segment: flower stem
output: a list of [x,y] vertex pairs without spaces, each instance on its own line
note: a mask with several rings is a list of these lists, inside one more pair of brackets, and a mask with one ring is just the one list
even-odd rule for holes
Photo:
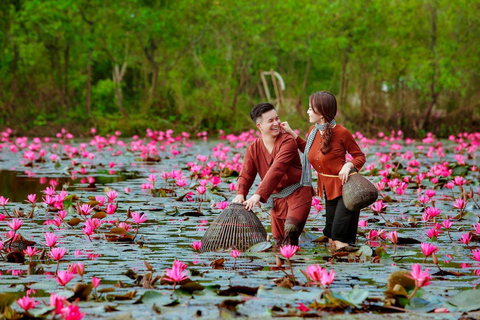
[[137,227],[135,232],[134,239],[135,239],[138,233],[139,228],[139,224],[137,222]]
[[415,295],[419,288],[418,286],[415,286],[415,288],[413,292],[407,297],[409,301],[414,295]]
[[296,281],[293,271],[293,269],[290,259],[287,259],[290,267],[294,283],[294,285],[296,285]]
[[7,214],[10,219],[11,217],[11,216],[6,209],[6,208],[7,207],[3,206],[4,209],[6,214]]

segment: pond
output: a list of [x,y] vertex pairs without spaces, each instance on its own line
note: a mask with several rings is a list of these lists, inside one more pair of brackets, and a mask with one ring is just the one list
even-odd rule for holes
[[[312,208],[298,252],[290,259],[297,282],[292,288],[285,275],[291,273],[288,263],[276,249],[245,251],[235,260],[227,251],[198,253],[192,247],[192,243],[201,239],[209,225],[219,214],[222,206],[233,198],[232,185],[236,180],[246,145],[257,136],[252,130],[239,135],[223,135],[219,140],[191,139],[188,133],[158,132],[149,130],[144,137],[96,136],[78,139],[64,131],[51,138],[11,137],[9,131],[3,132],[0,148],[0,195],[9,199],[0,218],[0,237],[3,247],[0,263],[0,311],[9,317],[14,313],[27,315],[15,301],[27,293],[41,303],[27,312],[31,317],[52,318],[49,303],[52,292],[69,300],[71,311],[78,306],[85,319],[151,318],[178,319],[253,316],[260,318],[370,312],[378,313],[395,312],[407,317],[413,312],[426,316],[435,311],[448,311],[455,318],[464,311],[480,310],[477,286],[479,282],[480,266],[474,255],[480,244],[479,203],[480,198],[478,161],[480,134],[462,134],[447,140],[437,140],[432,135],[421,141],[409,140],[394,132],[369,139],[358,133],[354,134],[368,159],[361,173],[378,186],[385,207],[379,213],[370,208],[362,209],[358,236],[359,251],[340,255],[331,252],[323,241],[324,213],[321,200]],[[398,290],[388,300],[385,294],[390,273],[401,270],[411,271],[415,262],[428,269],[431,283],[418,291],[409,303]],[[335,278],[329,289],[310,284],[303,271],[313,263],[335,272]],[[185,263],[189,279],[174,285],[163,278],[175,259]],[[64,286],[59,283],[61,273],[79,262],[85,267],[83,277],[77,274]],[[425,258],[420,248],[422,242],[437,246],[438,252]],[[257,210],[256,214],[270,233],[269,213]],[[58,262],[50,255],[53,248],[65,248],[67,253]],[[15,233],[11,227],[14,216],[24,223]],[[50,247],[45,237],[46,233],[56,235],[56,244]],[[28,247],[39,249],[31,256],[16,252]],[[146,220],[135,224],[133,216],[137,213],[145,214]],[[396,247],[388,236],[394,230],[399,235]],[[92,277],[101,279],[98,288],[92,286]],[[196,189],[203,184],[207,191],[202,195]],[[18,234],[24,237],[12,243],[9,239]],[[27,200],[36,194],[35,202]]]

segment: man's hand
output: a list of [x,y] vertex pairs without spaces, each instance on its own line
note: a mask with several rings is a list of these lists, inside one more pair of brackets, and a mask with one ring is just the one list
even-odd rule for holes
[[260,202],[260,196],[257,194],[255,194],[247,200],[242,203],[245,205],[245,210],[249,210],[253,211],[253,210],[257,204],[261,209]]
[[237,194],[237,195],[232,201],[232,203],[242,203],[242,205],[245,201],[245,197],[241,194]]
[[354,167],[352,163],[350,162],[346,162],[348,163],[345,163],[338,175],[342,182],[342,185],[346,183],[348,180],[350,171]]

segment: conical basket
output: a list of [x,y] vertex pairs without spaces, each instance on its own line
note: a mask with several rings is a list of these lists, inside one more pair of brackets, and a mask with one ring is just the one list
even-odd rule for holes
[[223,210],[215,220],[211,224],[205,233],[202,239],[202,246],[200,250],[202,252],[214,251],[220,249],[227,249],[232,248],[237,250],[244,251],[253,245],[257,243],[266,241],[267,234],[262,224],[258,218],[253,212],[246,210],[243,204],[237,203],[231,203],[227,208]]
[[342,195],[345,206],[348,210],[353,211],[358,211],[370,205],[376,201],[378,197],[378,190],[369,180],[358,173],[350,175],[347,181],[343,186],[342,191]]

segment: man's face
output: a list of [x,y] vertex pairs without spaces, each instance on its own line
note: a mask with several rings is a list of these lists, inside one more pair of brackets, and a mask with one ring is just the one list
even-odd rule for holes
[[281,128],[280,124],[281,122],[276,111],[275,110],[271,110],[267,112],[262,114],[261,120],[257,123],[257,127],[261,132],[263,134],[273,136],[277,136],[280,132],[280,128]]

